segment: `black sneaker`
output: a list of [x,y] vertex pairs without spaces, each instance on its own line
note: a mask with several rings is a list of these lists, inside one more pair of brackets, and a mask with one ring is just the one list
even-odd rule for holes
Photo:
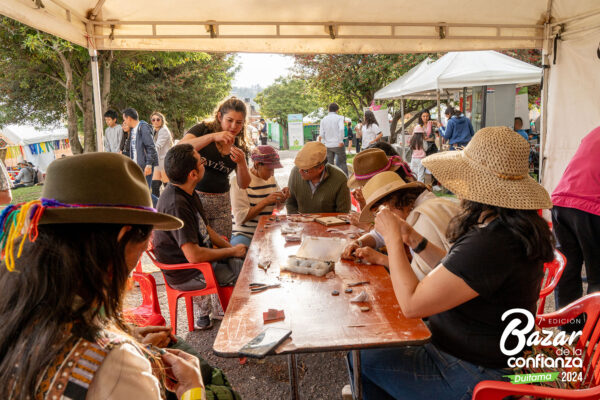
[[195,324],[194,326],[195,330],[206,330],[211,329],[213,325],[211,320],[209,316],[205,315],[206,316],[201,316],[197,319]]

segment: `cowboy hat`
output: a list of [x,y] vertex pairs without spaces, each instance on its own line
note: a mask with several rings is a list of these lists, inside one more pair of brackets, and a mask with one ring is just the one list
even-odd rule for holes
[[140,167],[130,158],[114,153],[89,153],[55,160],[49,165],[42,194],[42,205],[44,209],[38,224],[91,223],[106,223],[151,225],[158,230],[172,230],[181,228],[184,224],[178,218],[158,212],[153,208],[150,194],[146,180]]
[[370,178],[383,171],[395,171],[401,166],[396,164],[389,158],[383,150],[376,148],[369,148],[358,153],[353,160],[353,166],[354,174],[349,179],[347,183],[349,188],[357,188],[365,185]]
[[413,188],[419,188],[426,189],[426,184],[419,182],[405,182],[397,173],[390,171],[386,171],[378,174],[369,180],[366,185],[362,188],[363,195],[366,201],[366,204],[361,213],[359,218],[359,222],[372,222],[374,218],[374,214],[371,209],[375,203],[391,193],[401,190]]
[[525,139],[508,127],[486,127],[477,132],[463,151],[451,151],[432,155],[423,159],[422,164],[446,187],[462,199],[499,207],[512,209],[531,210],[552,208],[552,202],[546,189],[529,176],[529,159],[530,145]]

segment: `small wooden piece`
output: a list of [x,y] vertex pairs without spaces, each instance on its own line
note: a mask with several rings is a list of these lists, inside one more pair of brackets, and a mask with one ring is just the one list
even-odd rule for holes
[[339,295],[339,291],[335,290],[333,290],[331,294],[333,295],[331,296],[337,296]]
[[368,312],[370,309],[371,308],[367,306],[363,306],[361,307],[360,308],[361,312]]
[[264,323],[267,323],[281,320],[285,319],[285,317],[284,310],[270,309],[266,312],[263,312],[263,319]]
[[348,294],[353,292],[354,291],[350,288],[346,288],[345,291],[345,293],[349,293]]

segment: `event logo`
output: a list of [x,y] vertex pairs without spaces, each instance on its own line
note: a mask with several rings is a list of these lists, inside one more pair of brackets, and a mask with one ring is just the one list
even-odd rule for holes
[[[582,367],[583,349],[576,349],[573,345],[582,334],[581,330],[567,335],[564,331],[555,332],[543,329],[536,331],[534,316],[527,310],[519,308],[507,310],[501,317],[502,321],[507,320],[513,314],[514,318],[508,322],[501,337],[500,350],[504,355],[509,356],[508,363],[509,368],[525,368],[531,370],[538,370],[546,368],[557,370],[565,370]],[[557,379],[559,372],[550,372],[538,374],[509,375],[512,383],[527,383],[551,381]],[[527,347],[538,346],[556,348],[556,357],[540,354],[534,356],[514,357],[515,355],[521,354]],[[575,373],[561,372],[561,380],[581,380],[581,373]],[[562,325],[571,321],[569,320],[549,321],[554,325]],[[511,348],[508,344],[509,339],[513,339],[509,343],[514,344]]]

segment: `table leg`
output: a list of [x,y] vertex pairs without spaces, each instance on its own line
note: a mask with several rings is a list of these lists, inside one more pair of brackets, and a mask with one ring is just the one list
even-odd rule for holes
[[352,358],[353,375],[354,391],[354,398],[357,400],[362,400],[363,396],[362,395],[361,367],[360,350],[351,350]]
[[295,354],[288,354],[288,366],[289,372],[290,388],[291,400],[295,400],[299,399],[298,376],[296,358]]

